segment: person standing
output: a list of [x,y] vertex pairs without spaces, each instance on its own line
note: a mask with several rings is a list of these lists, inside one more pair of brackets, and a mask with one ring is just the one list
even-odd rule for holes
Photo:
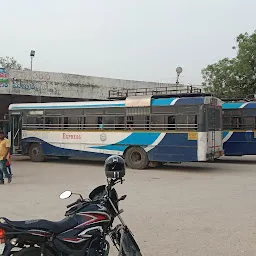
[[13,176],[11,169],[11,160],[10,153],[8,153],[6,164],[7,169],[8,173],[12,176],[11,177]]
[[8,173],[6,165],[7,159],[7,157],[9,153],[9,140],[5,138],[4,132],[1,129],[0,131],[0,184],[4,184],[4,176],[8,179],[8,183],[11,183],[12,179],[11,175]]

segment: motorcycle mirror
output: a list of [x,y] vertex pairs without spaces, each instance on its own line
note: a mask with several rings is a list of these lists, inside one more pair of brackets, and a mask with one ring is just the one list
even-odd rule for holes
[[60,195],[60,199],[65,199],[69,198],[72,194],[72,192],[70,191],[65,191],[61,194]]
[[122,196],[117,200],[120,201],[125,200],[127,196],[128,195],[124,195]]

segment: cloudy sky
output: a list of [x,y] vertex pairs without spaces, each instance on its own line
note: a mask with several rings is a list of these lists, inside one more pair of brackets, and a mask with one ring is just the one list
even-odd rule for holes
[[180,80],[185,83],[198,84],[202,82],[201,69],[207,65],[217,61],[221,58],[234,56],[235,52],[232,48],[239,33],[252,32],[256,29],[256,0],[250,0],[125,0],[40,0],[0,0],[1,6],[1,27],[0,56],[13,56],[26,67],[30,66],[29,54],[31,49],[35,49],[34,69],[38,70],[70,73],[126,79],[165,82],[175,82],[175,70],[177,66],[182,66],[184,70]]

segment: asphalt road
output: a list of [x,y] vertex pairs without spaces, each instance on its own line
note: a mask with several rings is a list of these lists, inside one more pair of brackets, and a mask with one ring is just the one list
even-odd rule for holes
[[[124,210],[123,216],[126,222],[133,232],[141,248],[143,255],[149,256],[192,255],[208,255],[213,256],[222,255],[229,256],[244,255],[248,256],[256,254],[256,157],[241,157],[239,158],[224,158],[220,161],[213,163],[194,163],[166,166],[156,169],[142,170],[135,170],[127,169],[126,180],[124,184],[115,186],[120,195],[127,194],[127,199],[120,204]],[[62,220],[65,210],[65,206],[76,199],[60,200],[58,195],[66,189],[81,193],[86,196],[93,189],[97,186],[105,183],[103,163],[72,160],[64,162],[57,160],[50,160],[44,163],[34,163],[22,158],[15,158],[12,165],[14,176],[12,183],[0,187],[0,216],[5,216],[13,220],[45,218],[51,220]]]

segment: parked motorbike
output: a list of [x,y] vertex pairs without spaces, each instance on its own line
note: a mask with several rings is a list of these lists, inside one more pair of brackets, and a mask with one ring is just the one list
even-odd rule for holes
[[[109,237],[113,244],[116,248],[119,256],[142,256],[139,247],[135,240],[133,235],[123,220],[120,215],[124,211],[119,209],[119,202],[125,199],[126,195],[119,197],[114,187],[117,183],[123,183],[125,173],[125,169],[112,171],[111,168],[105,171],[107,178],[107,185],[103,185],[99,186],[92,191],[87,199],[84,199],[82,195],[68,191],[63,192],[60,196],[61,199],[65,199],[75,195],[80,196],[77,200],[67,206],[68,209],[65,214],[65,218],[58,222],[54,222],[42,219],[38,220],[12,221],[6,218],[0,218],[0,255],[8,256],[12,255],[17,256],[99,256],[109,256],[110,245],[107,239]],[[117,217],[121,223],[115,226],[113,222]],[[117,160],[112,161],[122,161],[115,156]]]

